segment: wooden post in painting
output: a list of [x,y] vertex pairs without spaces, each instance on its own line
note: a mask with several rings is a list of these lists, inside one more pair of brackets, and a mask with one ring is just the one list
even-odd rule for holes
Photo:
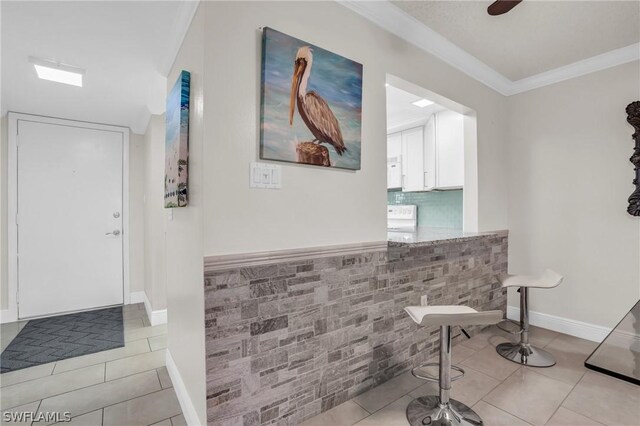
[[331,167],[329,151],[325,146],[311,142],[303,142],[296,145],[297,159],[299,163],[318,165],[327,167]]
[[633,183],[637,187],[628,199],[629,205],[627,210],[630,215],[636,216],[640,216],[640,101],[636,101],[631,103],[625,108],[628,115],[627,120],[634,128],[634,133],[632,136],[635,142],[634,152],[630,159],[631,163],[634,165],[635,177]]

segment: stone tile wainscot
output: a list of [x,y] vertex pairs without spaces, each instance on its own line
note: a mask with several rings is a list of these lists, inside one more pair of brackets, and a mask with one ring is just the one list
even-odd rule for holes
[[[427,294],[431,305],[456,304],[467,305],[479,310],[506,309],[506,293],[497,281],[497,275],[507,272],[507,235],[491,234],[449,241],[434,242],[427,245],[398,245],[346,250],[306,250],[260,256],[249,255],[244,263],[238,256],[229,261],[216,257],[205,258],[205,314],[207,365],[207,414],[209,424],[246,426],[268,424],[294,425],[346,401],[406,371],[438,352],[439,329],[418,328],[403,311],[404,306],[420,304],[420,295]],[[455,329],[455,342],[465,338]]]

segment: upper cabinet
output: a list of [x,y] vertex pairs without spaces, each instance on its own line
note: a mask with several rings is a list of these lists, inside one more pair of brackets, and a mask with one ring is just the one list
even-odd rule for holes
[[388,188],[401,188],[404,192],[452,189],[459,189],[463,187],[464,181],[464,130],[463,115],[454,112],[444,111],[434,114],[424,125],[388,135],[387,170],[387,176]]
[[434,150],[436,172],[435,189],[458,189],[463,187],[464,183],[464,119],[463,115],[450,111],[445,111],[434,114],[433,119],[435,123],[435,153]]

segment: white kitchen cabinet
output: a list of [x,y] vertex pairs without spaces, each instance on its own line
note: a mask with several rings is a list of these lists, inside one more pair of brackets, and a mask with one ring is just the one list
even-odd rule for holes
[[402,190],[406,192],[413,191],[423,191],[427,188],[425,187],[424,150],[424,127],[418,127],[401,132],[402,148]]
[[433,115],[425,125],[387,135],[387,178],[388,188],[402,188],[403,192],[455,189],[463,188],[464,182],[464,119],[463,115],[450,111],[443,111]]
[[388,135],[387,140],[387,188],[390,189],[400,188],[402,185],[402,167],[401,163],[402,153],[402,136],[400,132]]
[[434,115],[435,133],[435,178],[434,189],[451,189],[462,188],[464,184],[464,116],[458,113],[450,111],[443,111]]
[[387,162],[387,188],[392,189],[401,188],[402,184],[402,170],[400,162]]

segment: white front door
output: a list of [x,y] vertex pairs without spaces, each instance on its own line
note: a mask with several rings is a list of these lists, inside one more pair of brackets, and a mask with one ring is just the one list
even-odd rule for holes
[[19,119],[17,123],[17,187],[18,317],[25,318],[76,311],[123,303],[123,133],[68,125],[54,124]]

